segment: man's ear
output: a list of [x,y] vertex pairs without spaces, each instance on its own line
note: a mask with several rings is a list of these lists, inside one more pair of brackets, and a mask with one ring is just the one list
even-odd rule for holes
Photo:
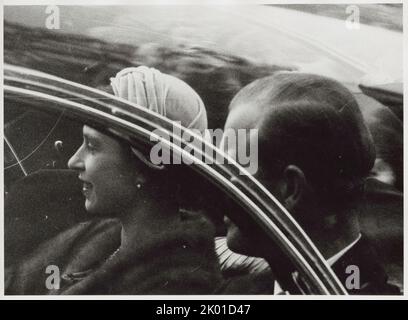
[[284,169],[283,182],[284,187],[281,190],[285,207],[290,211],[298,205],[305,194],[307,186],[307,182],[304,174],[302,170],[298,167],[294,165],[289,165]]

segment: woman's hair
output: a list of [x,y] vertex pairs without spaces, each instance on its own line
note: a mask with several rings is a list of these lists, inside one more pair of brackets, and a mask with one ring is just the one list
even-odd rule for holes
[[375,157],[375,151],[370,134],[365,125],[358,105],[352,94],[342,85],[336,81],[328,78],[312,74],[294,73],[281,73],[257,80],[244,88],[235,96],[230,106],[231,114],[242,108],[250,107],[254,118],[246,120],[259,130],[259,174],[263,177],[272,177],[282,173],[285,167],[292,164],[301,168],[310,184],[325,200],[337,203],[357,196],[364,180],[373,165]]

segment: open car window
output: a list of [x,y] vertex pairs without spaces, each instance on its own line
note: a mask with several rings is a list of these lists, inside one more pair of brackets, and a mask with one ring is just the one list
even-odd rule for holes
[[[172,130],[174,123],[150,111],[96,90],[41,73],[22,68],[7,66],[5,73],[5,137],[7,146],[5,160],[5,175],[7,190],[16,190],[15,185],[19,186],[19,191],[28,191],[18,184],[22,177],[30,177],[45,173],[50,175],[52,170],[63,173],[59,177],[43,177],[39,179],[48,184],[38,189],[40,196],[38,201],[47,201],[46,192],[53,192],[57,195],[66,191],[59,189],[62,181],[72,181],[72,199],[76,198],[75,188],[81,189],[66,169],[66,162],[82,141],[81,130],[83,124],[89,124],[121,138],[138,147],[152,145],[151,135],[154,130],[165,130],[170,134],[160,137],[160,141],[191,160],[191,165],[185,165],[182,169],[192,171],[197,179],[210,186],[209,195],[213,194],[225,199],[230,204],[225,209],[227,215],[240,226],[262,234],[268,247],[275,253],[276,263],[272,268],[283,288],[292,293],[337,294],[345,294],[345,290],[306,234],[277,200],[258,181],[248,174],[242,174],[245,170],[217,148],[209,144],[204,152],[196,149],[188,143],[196,134],[180,126],[177,135]],[[64,218],[53,231],[63,229],[65,223],[75,223],[85,218],[74,214],[76,210],[83,212],[84,208],[73,200],[69,204],[71,215]],[[16,138],[23,127],[26,133],[31,130],[23,145]],[[10,230],[18,223],[11,218],[5,221],[10,223]],[[203,161],[210,157],[217,157],[225,161]],[[35,122],[39,127],[29,127],[32,119],[42,120]],[[15,235],[13,245],[17,244],[19,238],[25,234]],[[42,239],[48,237],[42,232]],[[14,250],[6,245],[6,250]],[[298,285],[301,278],[302,286]],[[46,220],[52,218],[43,216]]]

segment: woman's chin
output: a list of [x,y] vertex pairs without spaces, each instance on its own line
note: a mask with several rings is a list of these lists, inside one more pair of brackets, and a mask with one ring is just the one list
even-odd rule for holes
[[88,199],[86,199],[85,204],[85,208],[87,212],[91,215],[100,217],[111,218],[118,218],[117,213],[119,212],[118,211],[108,207],[99,203],[95,203],[95,202]]
[[97,209],[93,202],[88,199],[86,199],[85,202],[85,208],[88,213],[92,214],[96,214],[98,210]]
[[89,200],[87,198],[85,201],[85,208],[88,213],[92,213],[92,206]]

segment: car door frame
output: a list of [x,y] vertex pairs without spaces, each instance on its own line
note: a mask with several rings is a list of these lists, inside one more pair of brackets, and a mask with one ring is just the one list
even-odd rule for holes
[[[157,130],[165,130],[169,135],[170,140],[161,135],[154,138],[173,150],[180,156],[186,157],[193,162],[191,167],[225,193],[246,212],[247,216],[265,235],[271,242],[282,250],[283,254],[299,273],[310,294],[347,294],[347,292],[314,244],[289,213],[265,187],[225,153],[203,139],[206,152],[190,146],[190,150],[198,153],[186,152],[189,140],[184,137],[193,137],[197,139],[201,139],[197,134],[147,109],[95,89],[27,68],[5,65],[4,72],[4,97],[27,101],[44,110],[55,109],[63,110],[73,117],[82,121],[107,130],[111,133],[127,140],[131,143],[140,143],[152,145],[152,131]],[[216,161],[207,164],[203,159],[209,158],[208,149]],[[178,127],[180,136],[173,133],[174,126]]]

